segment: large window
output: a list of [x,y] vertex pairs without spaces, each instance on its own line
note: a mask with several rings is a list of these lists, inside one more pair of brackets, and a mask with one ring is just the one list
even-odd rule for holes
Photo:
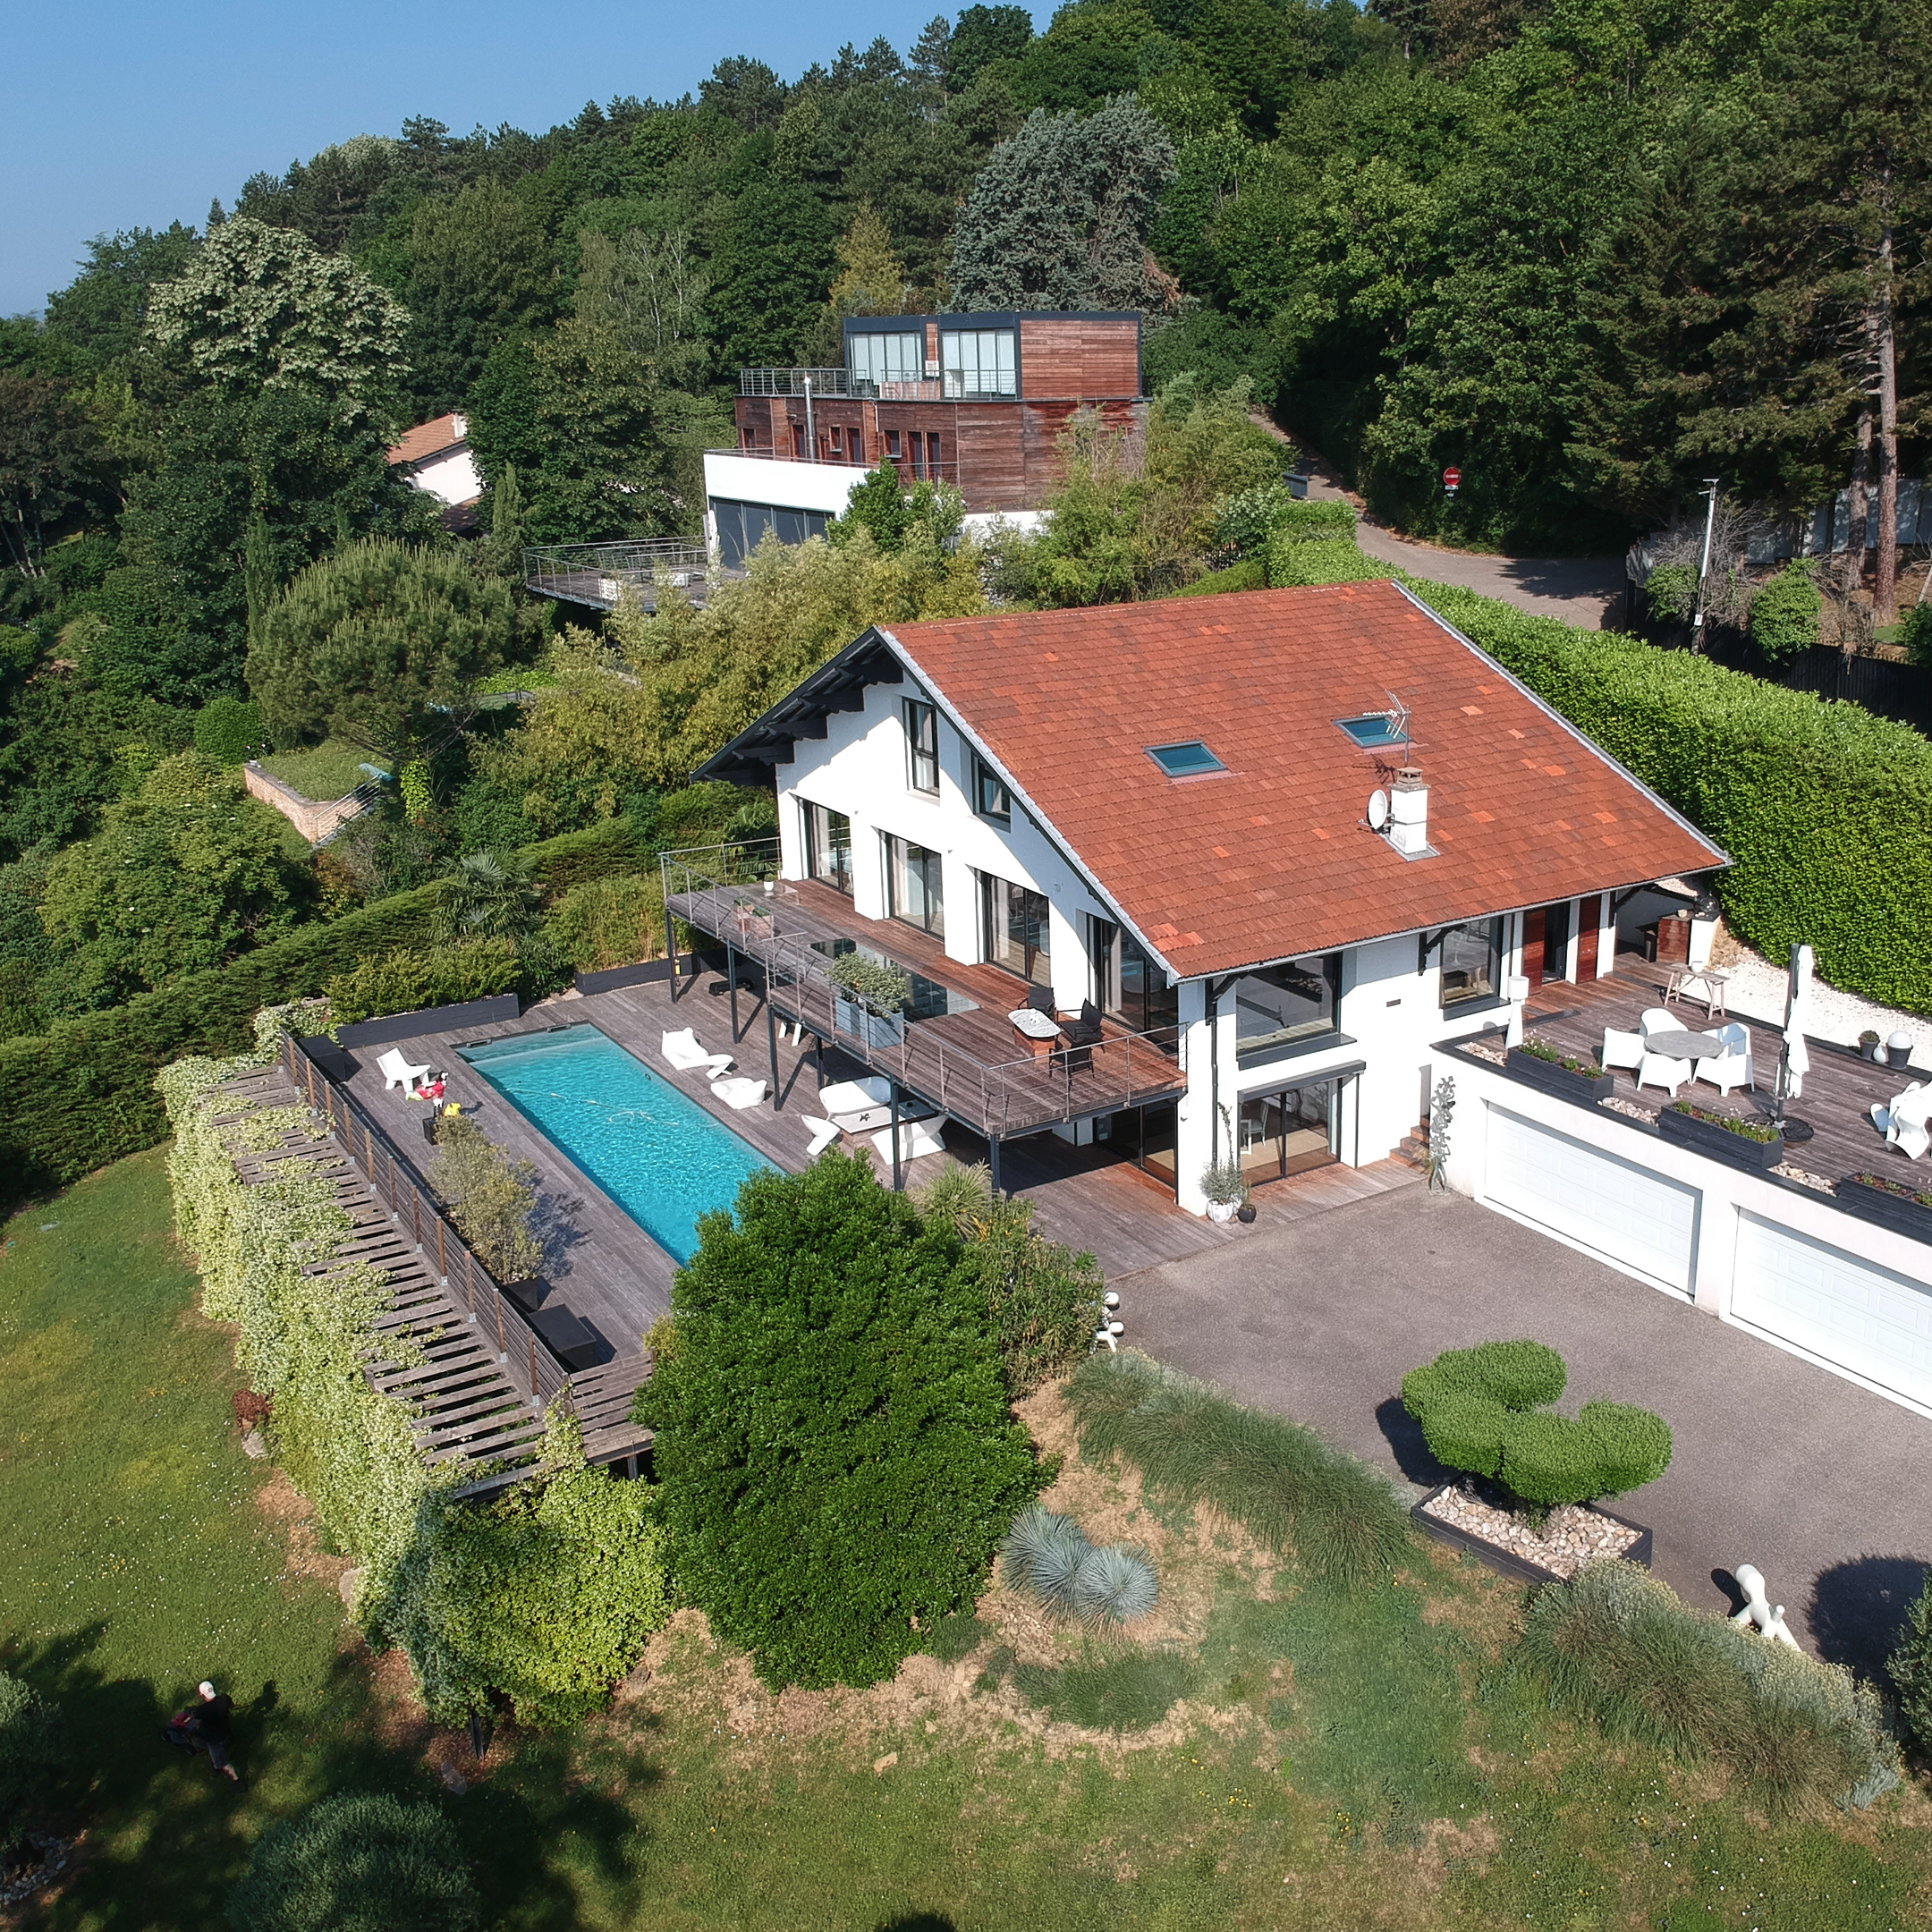
[[849,339],[849,369],[852,377],[871,383],[916,381],[923,377],[923,335],[916,332],[853,334]]
[[1016,337],[1013,330],[943,331],[940,336],[943,394],[948,398],[972,396],[1013,396],[1017,394]]
[[975,753],[972,758],[973,803],[975,811],[980,816],[1004,826],[1011,825],[1011,801],[1007,787],[998,775]]
[[1448,928],[1440,937],[1439,954],[1442,1005],[1445,1012],[1462,1004],[1496,999],[1500,992],[1503,922],[1500,919]]
[[1277,1179],[1337,1159],[1336,1103],[1340,1080],[1326,1080],[1241,1099],[1236,1122],[1237,1152],[1244,1178],[1252,1184]]
[[985,962],[1003,968],[1030,983],[1046,987],[1052,984],[1049,948],[1049,909],[1044,894],[987,875],[982,877],[982,941]]
[[939,792],[939,771],[936,709],[932,704],[908,699],[902,707],[909,756],[908,782],[913,790],[934,795]]
[[940,853],[895,836],[886,836],[889,905],[890,915],[936,937],[945,936],[942,864]]
[[1237,1052],[1244,1055],[1317,1041],[1336,1031],[1342,957],[1339,953],[1301,959],[1242,978],[1230,989],[1236,1011]]
[[809,877],[829,886],[850,898],[852,894],[852,840],[849,816],[809,802],[804,805],[807,869]]
[[1090,928],[1097,1002],[1106,1012],[1138,1033],[1179,1024],[1179,988],[1168,986],[1166,974],[1133,937],[1114,923],[1095,919]]

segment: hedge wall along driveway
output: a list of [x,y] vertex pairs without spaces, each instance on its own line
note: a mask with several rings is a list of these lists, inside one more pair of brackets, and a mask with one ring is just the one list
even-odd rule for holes
[[[241,956],[223,969],[193,974],[118,1007],[66,1021],[47,1034],[0,1041],[0,1195],[10,1199],[59,1185],[168,1138],[169,1123],[153,1081],[161,1066],[189,1055],[227,1055],[251,1046],[254,1014],[263,1006],[323,991],[331,975],[351,970],[364,958],[423,943],[431,923],[438,894],[433,886],[395,895]],[[524,854],[550,898],[579,882],[647,864],[648,854],[633,826],[619,819],[527,848]]]
[[1586,631],[1459,588],[1411,580],[1416,594],[1625,765],[1733,855],[1716,884],[1733,929],[1778,963],[1794,941],[1812,944],[1822,977],[1835,986],[1901,1008],[1932,1013],[1932,743],[1915,731],[1852,705],[1787,691],[1685,652],[1667,651],[1612,633]]

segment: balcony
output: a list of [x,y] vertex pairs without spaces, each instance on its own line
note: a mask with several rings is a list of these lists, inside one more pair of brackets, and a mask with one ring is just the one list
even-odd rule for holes
[[530,547],[524,550],[525,587],[534,594],[608,610],[614,608],[627,589],[646,610],[655,610],[660,580],[688,592],[697,603],[703,601],[710,560],[703,538],[674,538],[632,541]]
[[878,385],[853,377],[844,368],[777,368],[774,369],[740,369],[737,393],[745,397],[872,398],[878,393]]
[[[775,840],[669,852],[661,860],[667,911],[675,919],[718,940],[763,977],[775,1020],[802,1029],[898,1083],[909,1100],[920,1100],[990,1140],[1175,1098],[1186,1084],[1178,1063],[1178,1028],[1135,1033],[1108,1022],[1098,1043],[1055,1050],[1044,1058],[1018,1055],[1008,1012],[1024,1003],[1028,987],[996,967],[967,965],[947,958],[939,942],[903,922],[864,919],[840,894],[817,882],[780,880]],[[857,947],[891,960],[914,975],[912,1012],[888,1021],[869,1020],[829,979],[826,970],[838,953]]]

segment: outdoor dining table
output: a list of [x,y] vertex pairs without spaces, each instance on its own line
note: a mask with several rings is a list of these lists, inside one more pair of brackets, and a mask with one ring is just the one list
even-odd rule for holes
[[1719,1057],[1726,1051],[1726,1043],[1721,1035],[1711,1032],[1674,1031],[1660,1030],[1645,1036],[1645,1051],[1673,1059],[1692,1062],[1703,1058]]

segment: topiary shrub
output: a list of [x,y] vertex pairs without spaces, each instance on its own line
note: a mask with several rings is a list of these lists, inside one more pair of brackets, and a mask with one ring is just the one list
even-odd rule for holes
[[1758,590],[1751,602],[1748,626],[1752,640],[1769,660],[1776,662],[1818,643],[1823,600],[1816,580],[1815,565],[1808,560],[1795,560]]
[[193,724],[195,749],[213,762],[225,767],[240,767],[266,741],[267,730],[258,705],[230,696],[214,699],[195,714]]
[[1716,1617],[1688,1610],[1667,1586],[1634,1565],[1607,1561],[1589,1565],[1566,1582],[1544,1587],[1530,1599],[1523,1640],[1523,1656],[1548,1680],[1555,1700],[1586,1712],[1613,1738],[1631,1738],[1692,1759],[1716,1758],[1731,1765],[1780,1812],[1821,1809],[1827,1803],[1862,1808],[1899,1783],[1898,1750],[1886,1732],[1878,1695],[1842,1666],[1826,1664]]
[[1534,1341],[1519,1340],[1446,1352],[1403,1377],[1403,1408],[1419,1423],[1432,1454],[1447,1468],[1499,1480],[1523,1501],[1543,1506],[1573,1504],[1635,1488],[1662,1474],[1671,1461],[1673,1444],[1668,1424],[1650,1411],[1606,1401],[1588,1402],[1575,1419],[1555,1414],[1545,1406],[1561,1397],[1568,1380],[1561,1354]]
[[65,1753],[65,1731],[56,1706],[16,1677],[0,1671],[0,1868],[14,1861],[28,1842],[27,1807],[46,1793],[49,1773]]
[[386,1794],[343,1792],[324,1799],[297,1818],[271,1826],[253,1848],[245,1874],[229,1898],[228,1920],[236,1932],[472,1932],[481,1917],[478,1895],[455,1830],[435,1806],[403,1802]]
[[1910,1609],[1902,1632],[1890,1659],[1887,1670],[1897,1693],[1901,1720],[1922,1752],[1932,1758],[1932,1568],[1928,1568],[1921,1592]]
[[657,1431],[655,1457],[678,1593],[707,1613],[717,1635],[749,1650],[768,1685],[867,1683],[889,1676],[920,1641],[919,1629],[976,1599],[999,1539],[1042,1480],[1025,1429],[1009,1415],[996,1331],[956,1233],[879,1185],[868,1162],[829,1152],[802,1174],[758,1174],[742,1185],[735,1211],[703,1216],[699,1250],[674,1286],[676,1343],[639,1394],[635,1415]]

